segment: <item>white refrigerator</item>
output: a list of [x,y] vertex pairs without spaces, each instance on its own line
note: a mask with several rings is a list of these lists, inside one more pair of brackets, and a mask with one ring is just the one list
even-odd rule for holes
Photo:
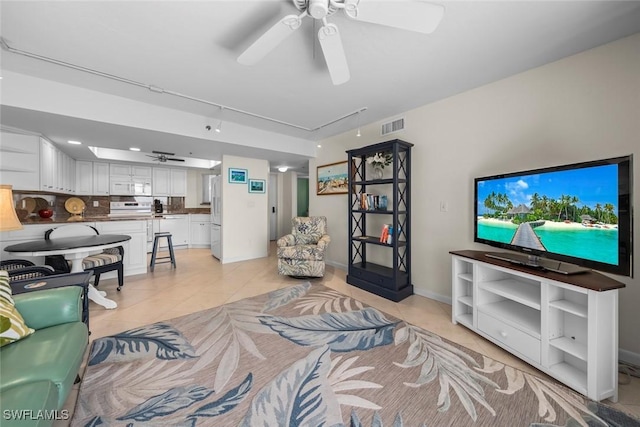
[[222,184],[221,175],[215,175],[210,177],[210,188],[211,196],[210,200],[211,206],[211,249],[212,255],[218,259],[221,259],[222,248],[221,243],[221,220],[222,194]]

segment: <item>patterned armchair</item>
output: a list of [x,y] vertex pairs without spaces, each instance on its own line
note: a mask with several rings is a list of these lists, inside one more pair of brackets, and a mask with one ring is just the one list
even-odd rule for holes
[[325,269],[324,255],[331,238],[327,234],[327,219],[323,216],[317,217],[293,217],[292,222],[292,232],[278,239],[277,244],[278,270],[279,274],[297,277],[323,277]]

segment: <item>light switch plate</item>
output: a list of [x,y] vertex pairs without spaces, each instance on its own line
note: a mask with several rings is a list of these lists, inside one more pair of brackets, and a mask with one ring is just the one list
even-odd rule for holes
[[97,201],[93,201],[93,207],[99,207],[99,201],[95,200]]

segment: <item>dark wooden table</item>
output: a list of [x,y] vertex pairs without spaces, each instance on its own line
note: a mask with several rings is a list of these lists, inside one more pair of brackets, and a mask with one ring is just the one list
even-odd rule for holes
[[[89,255],[99,253],[105,249],[121,245],[122,243],[131,239],[131,237],[127,235],[101,234],[103,235],[63,237],[46,240],[29,241],[8,246],[3,249],[6,251],[21,256],[29,256],[33,257],[55,255],[63,255],[67,260],[71,262],[71,273],[83,272],[82,265],[82,260]],[[108,299],[91,285],[89,285],[88,292],[89,298],[96,303],[108,309],[112,309],[118,307],[115,301]]]

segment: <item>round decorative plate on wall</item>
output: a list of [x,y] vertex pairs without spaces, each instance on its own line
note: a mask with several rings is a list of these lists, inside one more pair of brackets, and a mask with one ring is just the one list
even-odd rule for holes
[[83,200],[79,198],[75,197],[70,197],[65,203],[65,208],[68,212],[72,214],[77,215],[81,214],[84,210],[86,206]]

